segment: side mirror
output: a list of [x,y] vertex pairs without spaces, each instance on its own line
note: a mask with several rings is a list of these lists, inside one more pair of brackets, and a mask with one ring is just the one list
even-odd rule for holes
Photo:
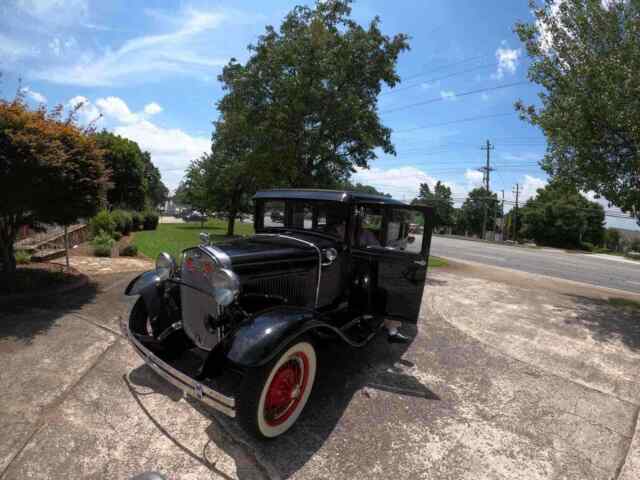
[[199,235],[201,245],[209,245],[210,241],[210,239],[209,234],[205,232],[201,232]]

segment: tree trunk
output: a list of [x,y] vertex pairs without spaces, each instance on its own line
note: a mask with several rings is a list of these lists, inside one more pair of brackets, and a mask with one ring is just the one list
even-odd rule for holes
[[11,290],[14,285],[15,287],[16,265],[15,254],[13,245],[15,238],[7,241],[3,239],[0,243],[0,252],[3,270],[2,271],[0,279],[0,285],[3,290]]
[[68,230],[68,226],[64,224],[64,243],[66,262],[66,269],[68,270],[70,266],[69,263],[69,249]]
[[238,213],[234,210],[229,212],[228,217],[227,232],[227,236],[234,236],[235,222],[236,217]]

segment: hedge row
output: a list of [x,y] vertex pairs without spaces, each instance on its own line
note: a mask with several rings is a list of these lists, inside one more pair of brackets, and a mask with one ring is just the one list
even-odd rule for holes
[[152,210],[146,210],[141,212],[122,210],[118,209],[111,212],[104,210],[100,211],[96,216],[91,219],[90,225],[93,236],[98,236],[103,232],[114,238],[119,232],[120,236],[127,235],[133,231],[142,230],[154,230],[157,228],[159,217],[158,213]]

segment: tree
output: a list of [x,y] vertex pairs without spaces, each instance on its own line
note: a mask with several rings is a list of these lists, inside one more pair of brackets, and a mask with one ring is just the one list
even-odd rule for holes
[[146,186],[145,169],[146,165],[144,156],[137,143],[104,130],[96,135],[96,139],[99,146],[104,152],[104,160],[111,173],[112,188],[108,191],[107,196],[108,203],[112,206],[137,210],[143,210],[145,206]]
[[285,18],[279,30],[268,26],[256,45],[249,46],[251,56],[244,65],[232,59],[219,77],[227,93],[217,105],[223,114],[233,112],[251,127],[243,130],[249,137],[250,156],[243,150],[244,159],[240,163],[251,163],[256,185],[307,186],[329,186],[348,179],[356,167],[367,168],[371,160],[375,159],[377,147],[389,154],[395,153],[391,140],[391,130],[382,125],[377,110],[377,98],[384,84],[392,88],[400,80],[395,70],[398,55],[408,48],[407,35],[399,34],[391,38],[382,34],[377,16],[366,29],[351,19],[350,0],[329,0],[316,3],[315,8],[296,6]]
[[537,196],[527,201],[525,205],[520,210],[519,214],[522,220],[522,233],[526,238],[531,238],[541,245],[574,248],[581,248],[585,242],[595,245],[601,245],[604,237],[604,209],[600,204],[590,201],[578,192],[575,186],[553,181],[544,188],[537,190]]
[[192,161],[187,170],[184,178],[177,190],[176,195],[180,202],[187,204],[204,215],[210,215],[215,210],[211,185],[208,181],[212,174],[208,169],[209,156],[203,154],[199,159]]
[[162,204],[167,200],[169,193],[168,189],[161,180],[161,175],[159,169],[152,163],[150,153],[145,151],[143,152],[144,166],[144,174],[146,190],[145,191],[146,203],[150,206],[154,208]]
[[434,210],[434,217],[433,222],[434,228],[440,228],[454,225],[454,209],[451,189],[438,180],[432,193],[428,183],[420,184],[418,197],[412,201],[412,204],[425,205],[432,206]]
[[103,201],[108,178],[101,151],[90,128],[82,129],[75,124],[75,111],[66,119],[62,118],[63,107],[59,106],[48,112],[44,106],[31,111],[24,101],[23,95],[19,93],[12,101],[0,100],[0,260],[2,264],[2,283],[9,288],[13,285],[16,269],[14,245],[19,227],[23,225],[36,225],[41,222],[53,222],[68,225],[80,217],[88,217],[94,214]]
[[482,187],[474,189],[469,193],[460,210],[460,215],[459,220],[464,231],[469,232],[481,237],[483,233],[483,228],[485,213],[487,213],[486,226],[486,230],[494,230],[495,226],[494,215],[491,213],[498,211],[498,198],[496,194],[489,191]]
[[603,242],[605,247],[610,250],[616,252],[621,251],[621,246],[622,238],[620,233],[618,229],[612,228],[608,228],[605,233]]
[[640,21],[640,1],[613,0],[606,2],[599,0],[546,0],[541,8],[531,3],[537,21],[531,24],[517,23],[515,30],[525,45],[532,62],[529,68],[529,79],[543,87],[540,106],[526,106],[520,101],[515,104],[522,118],[541,128],[547,137],[548,147],[542,166],[552,176],[574,184],[582,191],[593,191],[640,219],[640,82]]

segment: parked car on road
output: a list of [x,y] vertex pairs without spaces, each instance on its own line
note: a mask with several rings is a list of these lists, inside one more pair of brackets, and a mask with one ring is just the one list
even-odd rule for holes
[[[331,340],[350,348],[363,348],[372,340],[386,319],[417,323],[425,281],[431,237],[432,209],[422,206],[410,206],[387,197],[341,191],[287,189],[264,191],[255,195],[254,236],[212,246],[204,233],[201,244],[185,249],[178,261],[164,252],[157,258],[156,269],[139,275],[126,289],[126,295],[140,295],[129,317],[126,334],[134,349],[157,373],[189,395],[238,420],[248,430],[261,437],[271,438],[281,435],[294,424],[308,400],[316,378],[318,339]],[[412,233],[411,224],[424,225],[423,234]],[[274,211],[281,212],[282,217],[272,220]]]

